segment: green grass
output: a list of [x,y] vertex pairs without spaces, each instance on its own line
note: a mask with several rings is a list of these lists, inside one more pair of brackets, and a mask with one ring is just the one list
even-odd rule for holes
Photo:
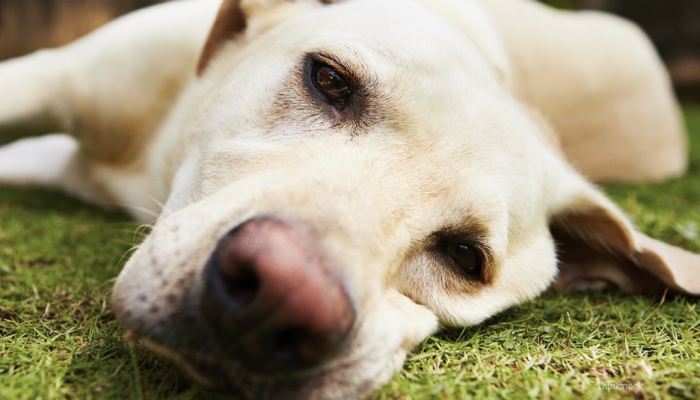
[[[109,291],[129,249],[139,240],[135,227],[123,214],[102,211],[49,191],[0,188],[0,399],[81,399],[88,398],[179,399],[205,399],[221,397],[189,383],[175,368],[140,347],[130,348],[122,338],[123,331],[109,310]],[[626,296],[612,292],[563,295],[551,291],[535,301],[510,310],[477,327],[443,333],[425,340],[396,378],[377,392],[371,399],[547,398],[700,398],[700,319],[697,299],[681,296]],[[700,252],[700,108],[685,108],[693,142],[691,166],[688,176],[667,183],[645,186],[617,185],[605,188],[647,234]]]

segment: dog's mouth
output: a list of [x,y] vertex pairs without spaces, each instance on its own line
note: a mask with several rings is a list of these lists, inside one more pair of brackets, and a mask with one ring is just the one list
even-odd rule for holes
[[127,340],[131,343],[142,343],[155,352],[169,359],[179,366],[186,374],[196,382],[204,386],[221,389],[225,389],[230,387],[228,375],[224,369],[220,367],[214,359],[209,359],[192,355],[188,356],[183,351],[175,351],[166,346],[152,340],[138,336],[131,331],[126,334]]
[[[139,336],[131,331],[127,332],[127,340],[132,343],[140,343],[174,363],[195,382],[210,389],[231,395],[238,394],[250,399],[308,399],[312,398],[335,399],[348,399],[361,398],[374,388],[378,383],[387,379],[384,375],[387,371],[393,371],[395,367],[392,363],[397,361],[392,359],[386,359],[379,371],[359,380],[354,384],[349,384],[358,373],[361,362],[373,358],[366,355],[342,356],[331,362],[314,368],[292,372],[266,373],[253,372],[237,360],[226,360],[211,354],[196,353],[186,350],[175,350],[154,340]],[[399,366],[402,360],[397,360]]]
[[[230,394],[240,394],[251,399],[276,398],[274,399],[287,398],[293,399],[304,398],[304,394],[297,391],[290,390],[289,386],[299,386],[301,381],[313,379],[312,377],[276,375],[261,375],[253,373],[243,367],[238,363],[232,361],[226,362],[221,359],[199,354],[190,354],[186,351],[176,351],[155,341],[143,338],[129,340],[137,340],[155,352],[174,362],[181,370],[195,382],[210,389]],[[278,386],[283,386],[287,387],[283,392],[273,389]],[[129,336],[136,337],[131,334]]]

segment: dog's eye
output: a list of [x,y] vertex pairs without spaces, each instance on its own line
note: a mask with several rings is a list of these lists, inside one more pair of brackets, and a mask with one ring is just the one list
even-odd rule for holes
[[332,67],[322,62],[316,62],[312,71],[312,79],[315,86],[332,105],[341,110],[345,105],[352,92],[349,84],[342,74]]
[[464,275],[472,279],[481,280],[483,276],[483,259],[480,250],[476,247],[467,243],[456,241],[448,241],[443,242],[441,245],[441,250],[449,259]]

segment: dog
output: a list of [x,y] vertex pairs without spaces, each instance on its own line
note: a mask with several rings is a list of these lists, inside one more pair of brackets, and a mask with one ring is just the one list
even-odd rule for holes
[[477,324],[504,309],[532,299],[554,284],[566,290],[613,286],[628,292],[664,291],[700,294],[700,256],[644,236],[591,182],[660,180],[683,173],[686,163],[686,145],[679,110],[664,69],[644,35],[631,24],[605,14],[560,12],[528,0],[183,0],[163,4],[128,15],[65,47],[38,52],[0,65],[0,180],[3,184],[52,186],[99,204],[124,206],[137,220],[150,221],[157,214],[152,230],[121,272],[113,289],[112,308],[131,338],[176,361],[192,378],[211,386],[234,386],[253,399],[360,399],[391,378],[414,347],[439,328]]

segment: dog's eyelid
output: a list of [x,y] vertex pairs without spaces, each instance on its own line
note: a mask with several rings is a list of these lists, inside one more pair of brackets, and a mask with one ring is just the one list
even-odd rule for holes
[[342,58],[336,55],[326,52],[321,51],[309,53],[304,58],[313,62],[325,64],[334,69],[350,84],[354,92],[358,93],[365,92],[370,88],[374,88],[378,86],[379,79],[369,73],[372,70],[359,60],[354,60],[350,58]]
[[[451,244],[463,245],[468,247],[475,252],[478,259],[480,271],[478,271],[478,275],[472,276],[480,283],[487,284],[493,281],[494,277],[494,267],[496,258],[490,245],[483,234],[476,232],[462,232],[452,229],[445,229],[431,235],[431,248],[438,252],[443,253],[446,245]],[[454,262],[450,260],[447,262]]]
[[339,60],[335,57],[324,53],[316,53],[311,55],[311,57],[314,61],[326,64],[337,71],[338,73],[342,74],[345,78],[352,79],[353,76],[343,62]]

